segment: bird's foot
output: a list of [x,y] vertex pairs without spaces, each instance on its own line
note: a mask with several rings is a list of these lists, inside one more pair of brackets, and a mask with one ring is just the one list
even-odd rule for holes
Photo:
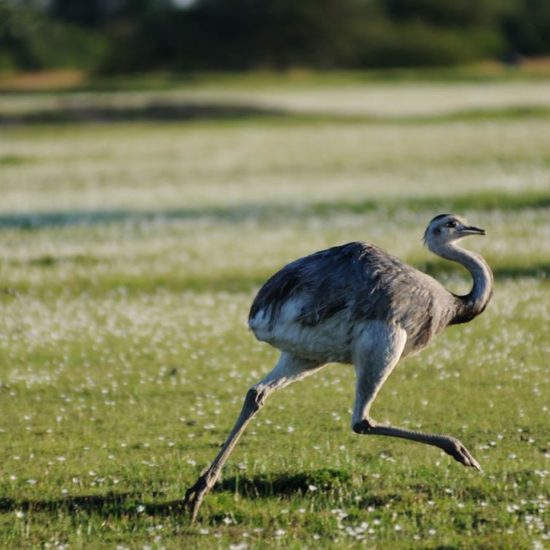
[[463,444],[457,439],[453,438],[449,438],[449,444],[445,446],[444,451],[451,456],[456,460],[465,466],[474,468],[481,472],[482,470],[480,465],[477,461]]
[[215,483],[215,479],[212,479],[207,473],[203,473],[199,478],[195,484],[186,491],[184,499],[184,507],[188,510],[191,517],[191,523],[194,523],[198,514],[199,509],[205,497]]

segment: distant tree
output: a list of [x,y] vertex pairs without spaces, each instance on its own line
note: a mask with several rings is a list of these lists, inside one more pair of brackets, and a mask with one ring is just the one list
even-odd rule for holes
[[404,20],[418,20],[438,26],[451,27],[486,26],[496,24],[502,15],[509,12],[513,7],[516,0],[378,0],[385,8],[388,15],[391,19]]
[[161,69],[176,70],[244,70],[260,68],[281,69],[299,66],[319,69],[384,67],[459,64],[490,57],[550,54],[550,0],[0,0],[0,69],[9,67],[30,69],[57,66],[101,67],[108,72],[144,71]]
[[41,64],[39,59],[36,41],[34,35],[40,23],[39,19],[33,12],[28,9],[18,8],[6,0],[0,0],[0,69],[22,68],[29,69],[39,68]]
[[[360,0],[204,0],[189,4],[185,10],[166,6],[162,9],[152,4],[148,12],[129,33],[128,26],[119,28],[109,63],[110,70],[124,69],[135,70],[156,67],[174,67],[182,69],[248,69],[260,67],[281,69],[293,66],[305,66],[323,68],[352,65],[364,15],[364,2]],[[140,52],[137,55],[126,55],[130,51]]]
[[511,51],[524,55],[550,55],[550,0],[517,0],[514,11],[504,18],[502,26]]
[[101,36],[92,34],[70,25],[64,25],[45,16],[39,8],[41,3],[29,1],[0,0],[0,70],[14,70],[18,69],[33,70],[57,67],[78,67],[89,69],[97,65],[105,49],[105,41]]
[[[125,0],[51,0],[48,4],[47,11],[53,17],[63,21],[86,27],[97,27],[109,22],[124,9],[128,2]],[[134,0],[131,4],[138,5],[148,4],[147,0]]]
[[420,21],[397,22],[383,21],[373,26],[366,32],[360,55],[360,66],[365,67],[407,67],[430,66],[449,66],[468,63],[479,59],[493,56],[502,50],[502,41],[499,34],[489,29],[477,28],[468,29],[439,27]]

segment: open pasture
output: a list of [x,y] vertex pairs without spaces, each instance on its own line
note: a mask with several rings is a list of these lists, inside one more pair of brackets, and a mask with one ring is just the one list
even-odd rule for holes
[[[526,82],[444,85],[402,82],[388,95],[375,86],[310,89],[315,109],[304,108],[305,89],[278,91],[200,88],[161,95],[164,116],[146,106],[159,102],[156,93],[142,94],[129,112],[116,94],[86,94],[84,111],[81,96],[6,95],[0,98],[0,215],[0,547],[239,548],[544,548],[550,544],[550,390],[549,386],[550,258],[550,97],[547,80]],[[469,239],[466,245],[484,255],[495,272],[495,295],[486,313],[469,324],[450,328],[422,353],[399,364],[374,404],[373,417],[399,425],[455,435],[464,441],[482,465],[484,473],[467,470],[436,449],[388,438],[364,438],[351,433],[350,416],[354,392],[353,368],[337,364],[274,395],[245,434],[225,470],[222,482],[206,499],[197,524],[191,527],[179,503],[186,489],[215,455],[238,414],[246,390],[274,365],[276,351],[255,341],[245,325],[249,304],[263,280],[287,261],[318,249],[353,240],[368,240],[439,278],[455,292],[468,292],[470,280],[463,270],[430,254],[420,242],[426,224],[434,215],[452,210],[487,230],[485,239]],[[107,123],[70,123],[67,104],[81,117],[100,112]],[[251,111],[234,111],[234,103],[255,105]]]

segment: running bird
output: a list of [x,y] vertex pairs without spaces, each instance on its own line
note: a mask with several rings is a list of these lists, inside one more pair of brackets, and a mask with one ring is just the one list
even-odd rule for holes
[[353,363],[356,373],[356,395],[351,427],[356,434],[398,437],[438,447],[464,465],[480,470],[479,464],[461,442],[454,437],[430,434],[378,423],[370,417],[369,412],[376,395],[400,358],[419,351],[447,326],[468,322],[484,311],[492,295],[493,278],[491,270],[482,257],[459,246],[457,241],[469,235],[484,235],[486,231],[470,225],[461,217],[449,214],[435,216],[424,233],[424,242],[432,252],[446,259],[462,264],[472,274],[473,286],[468,295],[458,296],[445,289],[438,281],[392,256],[376,246],[362,242],[354,242],[320,251],[290,263],[270,278],[260,290],[251,307],[248,324],[258,340],[267,342],[281,351],[278,363],[263,379],[249,389],[243,407],[234,427],[216,458],[187,492],[185,502],[194,521],[204,498],[216,482],[224,465],[242,433],[271,393],[318,371],[329,362]]

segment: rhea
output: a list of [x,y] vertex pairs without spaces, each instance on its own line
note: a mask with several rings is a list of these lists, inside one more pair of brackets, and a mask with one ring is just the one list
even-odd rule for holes
[[262,286],[252,304],[248,324],[258,340],[269,343],[282,352],[276,366],[260,381],[249,389],[238,419],[216,458],[187,492],[184,500],[194,522],[203,499],[219,478],[222,468],[247,425],[260,409],[270,394],[318,371],[329,362],[353,364],[356,374],[356,392],[352,418],[352,430],[358,434],[397,437],[438,447],[462,464],[480,470],[478,462],[459,440],[451,436],[430,434],[378,423],[370,415],[370,409],[380,389],[400,359],[424,348],[430,340],[448,326],[468,322],[484,311],[492,295],[493,277],[490,268],[481,256],[458,246],[458,242],[467,235],[485,235],[485,230],[469,225],[462,217],[443,213],[432,219],[424,233],[424,242],[432,252],[446,259],[462,264],[470,273],[473,279],[472,290],[466,295],[455,295],[443,287],[437,280],[405,263],[376,246],[363,242],[353,242],[323,250],[291,262],[275,274]]

